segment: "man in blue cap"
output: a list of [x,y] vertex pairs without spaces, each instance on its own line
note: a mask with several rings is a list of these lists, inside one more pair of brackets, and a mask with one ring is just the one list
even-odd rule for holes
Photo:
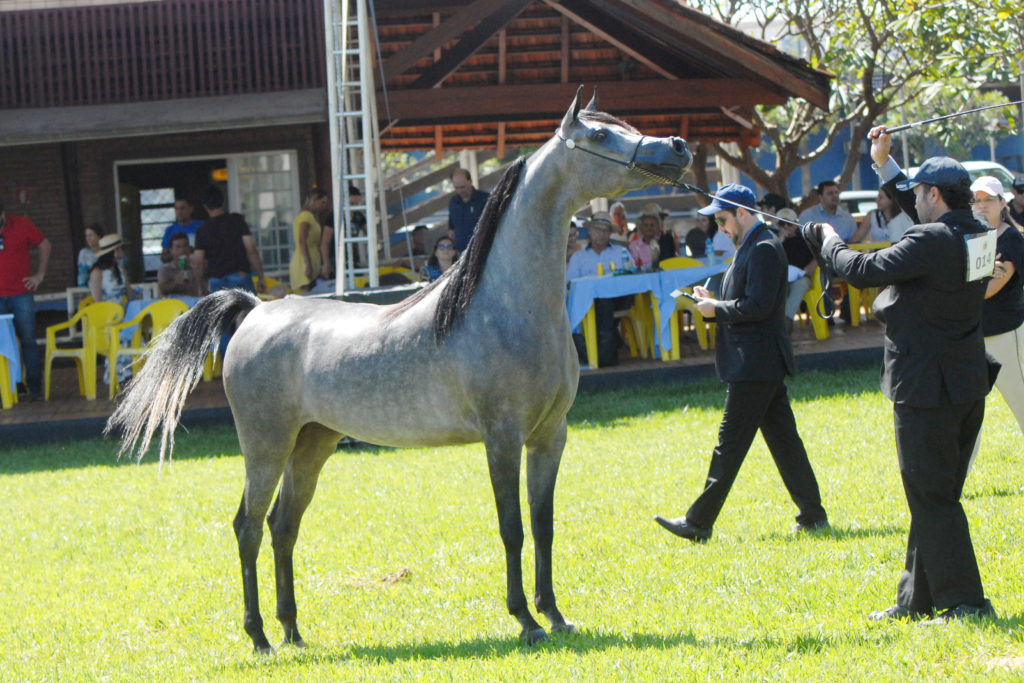
[[705,287],[694,287],[697,308],[706,319],[713,319],[718,325],[716,368],[719,378],[728,384],[723,416],[704,489],[683,516],[669,519],[658,516],[654,519],[670,532],[695,542],[706,542],[756,433],[760,430],[787,489],[798,508],[797,531],[828,529],[827,515],[822,506],[818,485],[796,426],[783,378],[795,374],[795,364],[785,322],[784,308],[787,296],[787,259],[782,244],[757,213],[755,194],[743,185],[731,184],[722,187],[709,205],[698,212],[712,217],[738,249],[722,281],[722,300],[715,299]]
[[867,254],[848,248],[829,224],[810,224],[802,229],[813,249],[817,243],[829,267],[856,287],[886,287],[873,304],[875,315],[885,326],[882,392],[893,401],[897,455],[911,518],[904,571],[898,582],[895,605],[868,615],[872,620],[919,619],[940,612],[929,624],[971,617],[995,616],[992,605],[985,597],[966,519],[960,499],[975,441],[983,419],[985,399],[999,366],[987,363],[981,327],[982,304],[995,255],[995,234],[972,217],[971,177],[960,163],[948,157],[933,157],[923,162],[914,178],[907,180],[889,154],[891,139],[882,125],[870,131],[872,159],[882,181],[895,189],[900,206],[918,223],[907,230],[902,239],[886,249]]

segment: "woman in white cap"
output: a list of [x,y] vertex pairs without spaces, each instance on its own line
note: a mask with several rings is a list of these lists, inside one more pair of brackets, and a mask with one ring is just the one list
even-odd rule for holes
[[[996,263],[992,279],[988,282],[982,316],[982,327],[987,352],[1002,364],[995,383],[1024,433],[1024,307],[1024,237],[1019,226],[1011,218],[1004,196],[1002,183],[993,176],[982,176],[973,182],[971,189],[975,197],[973,206],[976,217],[994,227],[997,232]],[[971,462],[977,454],[980,441],[980,433]]]
[[113,301],[123,305],[128,283],[127,273],[123,261],[123,243],[120,236],[116,234],[111,234],[100,237],[98,249],[95,253],[96,260],[89,273],[89,282],[90,292],[94,301]]

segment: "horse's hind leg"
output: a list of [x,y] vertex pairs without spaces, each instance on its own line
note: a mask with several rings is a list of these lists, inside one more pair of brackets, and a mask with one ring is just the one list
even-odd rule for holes
[[277,596],[277,617],[285,631],[282,645],[290,643],[302,647],[304,643],[296,624],[297,611],[294,592],[293,561],[293,550],[302,516],[314,495],[319,475],[323,465],[333,453],[341,435],[318,424],[307,424],[299,433],[293,454],[284,472],[279,494],[268,517],[274,553]]
[[553,503],[555,485],[562,452],[565,444],[567,427],[564,417],[551,435],[545,435],[538,443],[527,443],[527,474],[528,496],[531,514],[531,528],[535,546],[535,607],[549,618],[554,632],[576,632],[575,626],[565,620],[556,605],[552,579]]
[[264,519],[294,442],[291,438],[282,438],[275,441],[254,438],[246,439],[240,430],[239,434],[245,460],[246,482],[241,504],[233,524],[237,540],[242,573],[244,604],[244,629],[252,640],[255,652],[270,653],[272,649],[265,635],[259,605],[257,571],[257,560],[262,539]]
[[521,639],[531,644],[547,639],[547,634],[530,613],[522,585],[521,553],[524,538],[519,497],[519,486],[522,443],[502,435],[488,436],[486,443],[489,471],[497,509],[500,533],[504,546],[506,557],[507,595],[506,602],[509,613],[518,619],[522,627]]

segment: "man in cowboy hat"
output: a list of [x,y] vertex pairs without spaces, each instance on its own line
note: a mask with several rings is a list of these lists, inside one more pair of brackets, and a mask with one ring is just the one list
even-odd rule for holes
[[[576,252],[569,260],[566,272],[566,282],[583,277],[597,275],[599,266],[603,273],[611,273],[613,268],[631,264],[630,254],[625,247],[609,242],[614,227],[611,217],[607,212],[597,212],[584,222],[584,228],[588,231],[590,242],[586,247]],[[617,364],[619,342],[614,316],[615,310],[625,310],[632,304],[633,296],[610,299],[594,299],[594,306],[597,332],[598,364],[603,367]],[[586,355],[582,335],[574,335],[581,360],[585,362]]]
[[[0,314],[13,314],[14,327],[22,348],[22,359],[26,368],[25,384],[29,393],[30,400],[39,400],[42,396],[42,369],[39,351],[35,338],[35,321],[34,294],[45,277],[51,250],[51,243],[32,221],[24,217],[7,214],[2,203],[0,203]],[[38,251],[37,269],[33,272],[31,266],[30,249],[34,245]]]

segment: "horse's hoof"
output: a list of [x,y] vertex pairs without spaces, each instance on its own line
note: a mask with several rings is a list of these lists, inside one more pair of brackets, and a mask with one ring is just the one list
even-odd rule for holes
[[572,622],[565,621],[560,624],[553,625],[551,629],[553,633],[558,633],[575,634],[580,633],[578,629]]
[[520,636],[520,641],[527,645],[533,645],[551,640],[550,638],[545,630],[541,626],[530,630],[524,629]]
[[301,638],[294,639],[290,640],[286,638],[281,642],[279,647],[283,648],[290,645],[299,649],[307,647],[305,641]]
[[264,655],[268,656],[274,654],[274,649],[268,643],[264,645],[254,645],[253,650],[255,654],[260,655]]

